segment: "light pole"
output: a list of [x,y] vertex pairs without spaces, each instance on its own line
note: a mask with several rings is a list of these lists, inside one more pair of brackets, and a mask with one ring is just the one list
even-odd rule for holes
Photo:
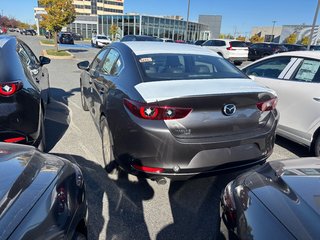
[[189,18],[190,8],[190,0],[188,0],[188,4],[187,17],[186,27],[185,34],[185,41],[187,41],[188,33]]
[[312,26],[309,38],[307,49],[310,50],[310,47],[312,40],[313,35],[316,22],[317,21],[318,13],[320,5],[320,0],[318,0],[318,2],[316,10],[314,17]]
[[270,42],[273,42],[274,38],[274,31],[275,23],[278,22],[274,20],[272,21],[273,23],[272,31],[271,35],[272,37],[272,41]]

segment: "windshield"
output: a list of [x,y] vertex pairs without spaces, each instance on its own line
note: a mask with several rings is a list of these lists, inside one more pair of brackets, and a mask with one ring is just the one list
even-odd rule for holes
[[145,81],[174,80],[205,79],[230,78],[247,78],[244,74],[230,63],[224,59],[219,57],[203,55],[172,54],[152,54],[148,55],[142,55],[138,56],[138,60],[140,63],[143,72],[145,76]]
[[247,47],[246,43],[245,42],[237,41],[231,41],[230,44],[232,47]]

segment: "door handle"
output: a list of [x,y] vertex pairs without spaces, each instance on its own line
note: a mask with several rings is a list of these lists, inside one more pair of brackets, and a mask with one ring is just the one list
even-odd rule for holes
[[313,99],[318,102],[320,102],[320,97],[314,97]]

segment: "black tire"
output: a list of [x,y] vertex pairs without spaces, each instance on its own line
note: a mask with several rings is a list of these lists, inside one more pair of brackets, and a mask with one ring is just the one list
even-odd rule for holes
[[75,232],[74,237],[73,235],[72,240],[87,240],[87,237],[83,234],[79,232]]
[[103,116],[101,117],[100,126],[101,131],[102,149],[102,153],[105,166],[105,169],[109,175],[117,175],[119,171],[118,164],[117,164],[114,156],[112,143],[111,138],[111,134],[108,125],[107,119]]
[[85,100],[85,97],[83,93],[83,86],[81,82],[80,86],[81,92],[81,104],[84,111],[88,111],[89,109],[87,104]]
[[314,148],[314,152],[315,156],[320,157],[320,134],[319,132],[316,138],[315,137]]

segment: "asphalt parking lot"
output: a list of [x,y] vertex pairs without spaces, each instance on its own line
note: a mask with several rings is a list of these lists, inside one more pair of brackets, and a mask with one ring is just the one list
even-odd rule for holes
[[[91,61],[99,50],[91,47],[90,43],[80,42],[73,46],[68,45],[62,46],[76,56],[71,60],[53,60],[48,66],[50,75],[51,95],[52,100],[47,110],[45,126],[46,130],[46,141],[49,152],[66,158],[79,164],[84,172],[87,190],[88,208],[89,239],[136,239],[140,240],[147,239],[228,239],[223,223],[220,228],[220,213],[219,198],[222,188],[240,172],[215,176],[209,176],[193,179],[183,182],[168,182],[164,185],[159,185],[151,180],[141,179],[123,173],[119,176],[112,178],[107,175],[102,166],[101,140],[89,113],[83,111],[81,107],[79,81],[81,71],[75,66],[79,62],[85,60]],[[308,156],[308,151],[303,147],[282,138],[277,138],[275,148],[270,160]],[[44,47],[39,44],[39,38],[30,36],[18,36],[23,40],[39,55]]]

